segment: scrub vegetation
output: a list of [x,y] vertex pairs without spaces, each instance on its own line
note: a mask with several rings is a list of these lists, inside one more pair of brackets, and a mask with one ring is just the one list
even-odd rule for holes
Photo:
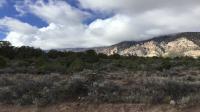
[[40,106],[64,102],[77,102],[100,103],[119,103],[152,104],[169,104],[173,102],[173,104],[191,106],[200,104],[200,58],[180,57],[170,58],[154,57],[150,58],[130,56],[128,57],[117,55],[117,54],[109,56],[102,54],[98,54],[94,51],[90,50],[83,52],[63,52],[55,50],[45,51],[26,46],[20,47],[13,47],[9,42],[1,41],[0,44],[0,102],[4,104],[29,105],[38,105]]

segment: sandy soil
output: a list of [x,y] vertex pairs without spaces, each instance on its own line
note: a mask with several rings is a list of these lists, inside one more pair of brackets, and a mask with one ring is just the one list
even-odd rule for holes
[[44,107],[28,106],[19,106],[5,105],[1,105],[0,108],[0,112],[200,112],[200,106],[193,107],[187,108],[178,108],[174,106],[166,105],[162,105],[148,106],[144,105],[126,104],[99,104],[101,105],[95,104],[87,104],[69,103],[64,103],[66,104],[61,104]]

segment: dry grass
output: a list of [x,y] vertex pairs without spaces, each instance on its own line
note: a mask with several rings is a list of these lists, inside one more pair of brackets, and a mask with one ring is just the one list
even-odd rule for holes
[[200,75],[198,69],[185,70],[181,68],[183,70],[178,69],[161,71],[137,71],[133,72],[126,69],[122,69],[117,71],[99,71],[85,70],[81,72],[70,75],[52,74],[41,75],[21,74],[1,74],[0,79],[0,102],[7,104],[28,105],[32,104],[37,105],[55,104],[62,102],[69,102],[73,101],[78,102],[111,103],[132,103],[139,104],[137,103],[152,104],[169,104],[173,100],[176,104],[185,106],[196,105],[200,104],[200,95],[199,97],[200,89]]
[[0,111],[3,112],[198,112],[200,111],[200,107],[197,106],[197,107],[184,108],[176,107],[168,105],[153,105],[155,106],[149,105],[144,105],[136,104],[138,105],[132,104],[92,104],[68,103],[61,103],[63,104],[50,105],[45,107],[29,106],[22,106],[24,107],[18,106],[14,106],[8,105],[10,106],[1,105],[0,107]]

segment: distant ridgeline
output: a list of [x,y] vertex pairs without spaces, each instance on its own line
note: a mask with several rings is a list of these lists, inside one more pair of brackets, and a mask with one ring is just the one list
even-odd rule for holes
[[186,32],[184,33],[180,33],[168,35],[161,36],[153,38],[148,40],[136,42],[137,41],[128,41],[122,42],[118,44],[106,47],[94,48],[98,53],[103,53],[108,55],[117,54],[115,53],[125,56],[131,56],[150,57],[180,57],[184,56],[195,57],[199,57],[200,55],[200,32]]
[[[113,55],[117,54],[123,56],[129,56],[148,57],[173,57],[171,58],[178,57],[193,57],[195,58],[200,57],[200,32],[187,32],[183,33],[180,33],[167,35],[155,37],[151,39],[143,41],[126,41],[110,46],[104,47],[84,48],[75,48],[57,49],[52,51],[57,52],[61,52],[59,51],[66,52],[84,52],[88,50],[93,50],[97,52],[98,54],[100,53],[108,55]],[[6,47],[8,46],[13,48],[9,42],[4,41],[0,41],[0,47]],[[31,49],[33,50],[35,48],[30,47],[22,47],[18,49]],[[40,54],[42,51],[39,49],[35,49],[38,53],[40,50]]]

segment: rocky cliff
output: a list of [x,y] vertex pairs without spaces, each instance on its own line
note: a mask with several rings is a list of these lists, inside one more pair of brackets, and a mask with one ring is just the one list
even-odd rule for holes
[[200,55],[200,32],[184,32],[186,33],[181,33],[168,35],[156,37],[149,40],[142,41],[136,42],[137,41],[132,41],[122,42],[118,44],[106,47],[94,48],[98,53],[103,53],[109,55],[116,54],[116,53],[121,55],[128,56],[132,56],[151,57],[158,56],[158,57],[162,56],[163,57],[175,57],[180,56],[199,57]]

